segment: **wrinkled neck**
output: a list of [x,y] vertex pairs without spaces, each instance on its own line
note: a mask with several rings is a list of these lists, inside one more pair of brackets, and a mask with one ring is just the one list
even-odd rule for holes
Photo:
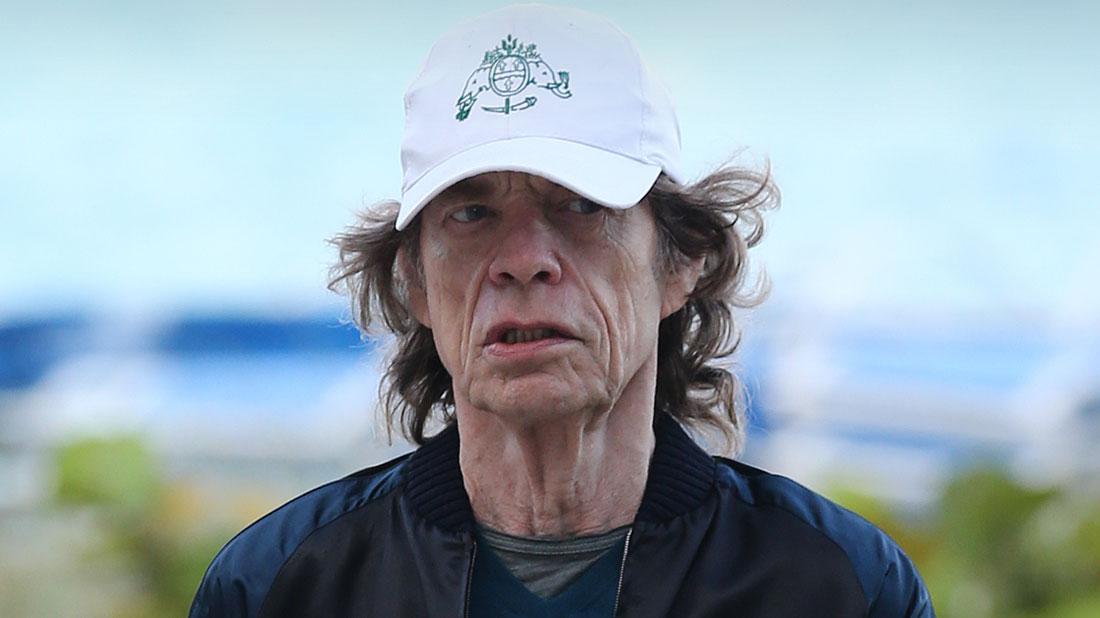
[[655,441],[653,430],[653,389],[641,389],[642,397],[624,395],[609,411],[570,416],[535,425],[520,425],[456,401],[460,441],[460,468],[475,518],[483,525],[515,536],[564,538],[594,534],[631,524],[641,503]]

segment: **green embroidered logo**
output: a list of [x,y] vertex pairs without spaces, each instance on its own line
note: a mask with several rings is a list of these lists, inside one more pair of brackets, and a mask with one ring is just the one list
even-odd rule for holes
[[555,73],[541,57],[534,44],[524,45],[509,34],[495,49],[486,52],[481,64],[468,78],[463,92],[456,103],[458,110],[456,117],[459,122],[467,118],[479,95],[488,90],[503,99],[503,104],[498,106],[481,106],[484,111],[507,114],[532,107],[537,101],[537,97],[529,95],[514,104],[511,98],[521,94],[530,86],[544,88],[562,99],[573,96],[569,89],[569,74],[565,71]]

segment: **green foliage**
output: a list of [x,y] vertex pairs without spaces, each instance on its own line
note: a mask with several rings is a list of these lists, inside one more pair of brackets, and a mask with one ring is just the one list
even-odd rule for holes
[[163,478],[157,460],[139,436],[125,436],[101,439],[82,439],[63,446],[56,452],[57,486],[57,503],[62,506],[92,507],[100,513],[102,534],[98,551],[85,557],[90,570],[105,562],[126,564],[134,583],[132,595],[117,597],[112,615],[135,618],[186,614],[192,597],[206,567],[223,544],[243,522],[209,517],[200,505],[203,497],[186,486],[170,483]]
[[945,546],[951,550],[951,559],[965,570],[962,581],[990,592],[990,613],[1000,616],[1014,609],[1029,610],[1045,607],[1052,600],[1045,574],[1031,563],[1025,542],[1031,523],[1044,506],[1056,497],[1057,492],[1051,489],[1035,490],[1023,487],[996,470],[975,470],[953,480],[945,490],[941,503],[941,531]]
[[84,439],[70,443],[60,448],[57,454],[57,498],[62,504],[79,505],[107,505],[133,509],[145,508],[154,498],[159,485],[159,481],[154,459],[140,438],[132,436]]
[[1071,618],[1100,616],[1100,497],[1075,488],[1057,487],[1032,488],[1018,482],[1004,472],[993,468],[979,468],[957,475],[944,488],[936,512],[916,522],[902,520],[894,510],[867,495],[844,488],[830,493],[837,501],[864,515],[896,539],[918,566],[932,594],[940,618]]
[[[1030,487],[991,467],[960,473],[945,486],[936,507],[924,513],[903,513],[865,493],[842,486],[829,493],[835,500],[869,519],[897,540],[920,569],[941,618],[1080,618],[1100,616],[1100,496],[1075,487]],[[266,505],[241,504],[249,514],[220,512],[207,506],[213,501],[195,488],[163,479],[157,459],[138,436],[75,441],[57,450],[57,499],[62,508],[74,506],[103,513],[100,554],[87,557],[88,569],[99,569],[105,563],[125,565],[135,583],[129,596],[119,596],[111,615],[133,618],[185,614],[202,573],[224,541]]]
[[1089,596],[1076,598],[1066,601],[1061,601],[1050,607],[1030,615],[1029,618],[1095,618],[1100,615],[1100,593],[1096,593]]

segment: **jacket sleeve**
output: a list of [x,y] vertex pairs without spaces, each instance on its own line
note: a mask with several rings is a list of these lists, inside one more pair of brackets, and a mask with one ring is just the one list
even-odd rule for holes
[[287,518],[277,511],[256,522],[238,534],[223,547],[210,564],[198,588],[190,609],[189,618],[253,618],[259,614],[263,603],[287,555],[288,549],[296,546],[297,534],[288,535],[284,525]]
[[869,609],[868,618],[934,618],[935,614],[928,591],[916,569],[908,557],[898,550],[896,559],[888,565],[877,593]]
[[259,609],[250,602],[250,592],[247,580],[233,573],[231,565],[226,565],[224,550],[209,567],[200,584],[192,603],[188,618],[250,618],[256,615]]

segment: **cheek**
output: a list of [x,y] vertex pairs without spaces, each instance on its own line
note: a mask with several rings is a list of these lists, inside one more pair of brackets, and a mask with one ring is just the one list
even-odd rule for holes
[[618,292],[620,299],[620,318],[623,324],[622,330],[624,337],[623,345],[629,348],[624,353],[644,356],[649,352],[655,340],[660,314],[660,301],[654,282],[649,280],[649,270],[645,269],[631,273],[632,279],[630,285],[624,285]]
[[439,244],[425,243],[424,262],[427,310],[431,319],[433,335],[438,353],[446,368],[453,373],[453,369],[461,343],[461,300],[463,296],[460,286],[462,281],[466,281],[456,269],[455,261],[447,259],[447,253]]
[[651,353],[656,341],[657,328],[660,317],[660,298],[651,266],[646,260],[628,253],[617,252],[612,256],[603,256],[605,264],[613,265],[601,279],[601,285],[593,291],[605,322],[607,340],[612,372],[633,372]]
[[433,325],[433,335],[438,353],[445,367],[452,376],[462,376],[471,351],[471,324],[478,292],[479,272],[475,266],[477,260],[463,259],[450,259],[451,252],[444,251],[437,257],[433,255],[429,273],[426,277],[428,289],[427,302]]

